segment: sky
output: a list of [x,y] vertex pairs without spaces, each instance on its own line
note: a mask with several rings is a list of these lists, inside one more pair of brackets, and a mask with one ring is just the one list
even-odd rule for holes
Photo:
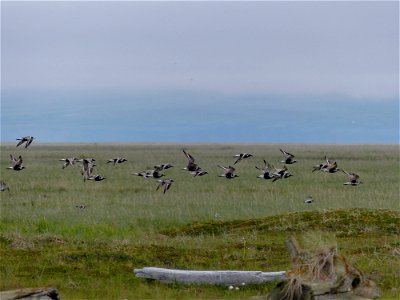
[[78,1],[68,2],[46,1],[1,1],[1,142],[7,142],[26,135],[34,136],[38,142],[230,142],[341,143],[399,143],[399,3],[395,1],[349,1],[309,2],[297,1],[218,2],[202,1],[192,2]]

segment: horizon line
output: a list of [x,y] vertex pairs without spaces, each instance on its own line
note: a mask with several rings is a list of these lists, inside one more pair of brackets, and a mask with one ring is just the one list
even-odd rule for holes
[[[379,145],[396,146],[400,146],[400,142],[395,143],[371,142],[357,142],[353,143],[343,142],[294,142],[287,141],[283,142],[273,142],[275,141],[268,142],[246,141],[238,141],[234,142],[230,141],[222,141],[218,142],[212,141],[60,141],[54,142],[34,142],[34,144],[39,146],[56,145],[66,145],[70,144],[91,145],[101,144],[106,145],[131,145],[150,145],[154,144],[155,145],[159,144],[163,145],[186,144],[192,144],[201,145],[212,144],[216,145],[220,144],[227,145],[231,144],[232,145],[238,144],[259,145],[265,144],[272,145],[286,144],[299,145],[347,145],[351,146],[356,145]],[[15,141],[0,141],[0,146],[4,145],[6,146],[11,145],[15,145]]]

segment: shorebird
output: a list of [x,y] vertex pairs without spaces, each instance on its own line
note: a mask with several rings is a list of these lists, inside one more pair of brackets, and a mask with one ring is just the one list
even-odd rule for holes
[[274,167],[272,167],[276,170],[272,174],[274,178],[273,177],[273,182],[279,179],[284,179],[292,176],[294,175],[290,173],[287,168],[285,164],[284,167],[281,169],[277,169]]
[[233,156],[238,158],[237,159],[234,163],[235,164],[242,160],[253,156],[252,154],[246,153],[239,153],[241,154],[237,154]]
[[195,162],[195,160],[193,156],[188,153],[183,149],[183,153],[184,153],[188,160],[188,164],[187,165],[183,170],[186,170],[192,172],[197,170],[198,166]]
[[360,179],[359,175],[355,174],[356,173],[347,172],[343,170],[341,171],[346,174],[348,177],[348,182],[344,183],[344,185],[347,185],[356,186],[362,183],[363,182],[358,179]]
[[139,176],[145,178],[153,177],[152,175],[152,171],[154,170],[146,170],[148,171],[144,171],[137,173],[130,174],[133,175]]
[[161,169],[156,168],[156,169],[149,170],[143,171],[139,173],[133,173],[132,175],[140,176],[144,178],[160,178],[166,175],[161,173]]
[[79,159],[74,157],[70,157],[72,158],[66,158],[60,159],[60,161],[64,161],[64,163],[62,167],[62,169],[63,169],[69,166],[74,166],[72,165],[76,164],[74,163],[79,161]]
[[85,158],[78,161],[82,161],[82,166],[81,173],[83,176],[85,181],[93,176],[94,175],[92,175],[95,164],[94,163],[95,159],[93,158]]
[[109,159],[106,163],[108,164],[109,163],[113,163],[113,165],[116,165],[117,163],[119,164],[127,161],[127,159],[125,158],[113,158]]
[[26,143],[25,146],[26,149],[32,142],[34,138],[35,137],[30,136],[26,136],[24,137],[18,138],[15,140],[19,140],[18,144],[16,145],[17,147],[24,143]]
[[203,171],[200,167],[195,171],[191,172],[192,175],[194,175],[194,177],[200,176],[204,176],[204,175],[208,174],[208,172],[204,170]]
[[304,199],[304,203],[309,204],[313,203],[314,201],[312,197],[313,196],[308,196]]
[[156,178],[160,178],[164,176],[165,176],[162,172],[161,174],[162,169],[156,168],[153,170],[152,171],[152,177],[158,179]]
[[159,184],[156,189],[157,191],[160,187],[164,187],[163,193],[165,194],[167,190],[169,190],[171,186],[174,181],[173,179],[166,179],[162,180],[160,179],[156,181],[160,182],[159,183]]
[[280,150],[285,157],[284,158],[281,162],[287,164],[292,164],[298,162],[293,158],[296,157],[292,154],[282,149],[280,149]]
[[88,180],[101,181],[107,178],[105,177],[104,177],[101,175],[93,175],[87,178]]
[[162,164],[154,166],[155,169],[166,170],[173,167],[174,166],[170,163],[166,163]]
[[219,175],[219,177],[224,177],[228,179],[232,179],[236,177],[240,177],[236,174],[235,173],[235,168],[231,166],[227,167],[220,165],[217,166],[221,168],[224,170],[224,174]]
[[341,170],[342,169],[337,168],[337,162],[335,161],[333,162],[329,162],[328,166],[326,168],[322,169],[322,171],[330,173],[335,173]]
[[9,192],[9,188],[5,182],[1,181],[0,182],[0,191],[3,191],[8,190]]
[[317,171],[317,170],[330,173],[334,173],[341,170],[338,168],[337,167],[337,162],[335,161],[330,161],[325,155],[325,160],[323,163],[314,166],[312,172]]
[[264,166],[260,168],[260,167],[255,166],[256,169],[261,170],[263,174],[259,175],[258,178],[268,179],[272,179],[274,178],[272,170],[272,166],[264,159]]
[[84,204],[79,204],[81,205],[76,205],[75,207],[82,209],[84,209],[88,206]]
[[312,172],[314,172],[318,170],[319,171],[320,171],[328,167],[329,163],[329,161],[327,157],[325,155],[325,161],[319,164],[320,165],[315,165],[313,168]]
[[10,153],[11,161],[11,166],[9,167],[7,167],[7,169],[11,169],[16,171],[20,171],[24,169],[26,168],[22,165],[23,161],[22,157],[23,156],[19,155],[18,159],[16,158],[11,154]]

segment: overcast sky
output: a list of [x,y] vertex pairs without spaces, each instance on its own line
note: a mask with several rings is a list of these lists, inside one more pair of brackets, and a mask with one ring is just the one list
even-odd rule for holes
[[399,57],[399,2],[391,2],[109,2],[1,2],[2,67],[1,141],[11,141],[20,135],[32,135],[43,141],[238,141],[275,142],[398,143]]

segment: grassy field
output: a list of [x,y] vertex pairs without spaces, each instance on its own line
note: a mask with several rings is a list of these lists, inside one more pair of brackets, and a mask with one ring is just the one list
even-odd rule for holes
[[[336,237],[340,251],[376,281],[383,289],[385,299],[399,297],[399,271],[398,258],[392,255],[393,249],[400,246],[399,233],[399,145],[310,145],[238,144],[38,144],[34,142],[28,149],[16,148],[14,144],[1,144],[1,179],[9,185],[10,191],[1,192],[0,252],[0,290],[36,286],[56,286],[64,299],[139,299],[144,298],[165,299],[244,298],[265,294],[272,285],[249,287],[233,292],[221,287],[166,285],[135,278],[132,272],[134,268],[149,266],[190,269],[229,269],[274,271],[288,269],[289,260],[282,241],[290,235],[319,230],[328,231]],[[287,166],[295,176],[274,182],[256,178],[260,173],[254,166],[262,166],[263,158],[280,168],[282,156],[278,148],[282,148],[296,155],[298,163]],[[61,170],[62,163],[59,159],[72,156],[96,158],[95,172],[108,178],[101,182],[83,181],[78,165]],[[176,167],[163,172],[176,181],[165,195],[161,190],[156,191],[157,181],[131,175],[168,161]],[[311,171],[313,166],[323,161],[325,155],[338,162],[339,168],[359,174],[364,184],[355,187],[342,185],[348,179],[343,173],[329,174]],[[255,156],[236,164],[238,177],[231,181],[217,176],[223,172],[216,166],[234,164],[233,154],[249,151]],[[182,152],[183,147],[193,155],[200,166],[209,172],[207,176],[195,178],[183,169],[188,161]],[[8,170],[10,154],[23,156],[26,169],[19,172]],[[126,157],[128,162],[114,166],[104,163],[111,157]],[[308,206],[302,201],[310,194],[316,201]],[[76,208],[85,203],[86,209]]]

